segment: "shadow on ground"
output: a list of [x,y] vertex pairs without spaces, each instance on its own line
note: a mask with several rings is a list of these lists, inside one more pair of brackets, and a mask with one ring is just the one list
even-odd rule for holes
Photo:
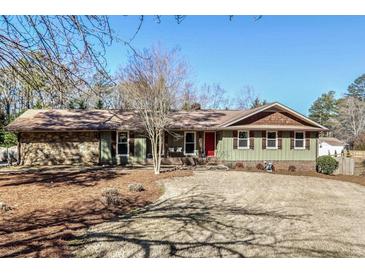
[[343,257],[354,256],[353,248],[365,249],[364,245],[342,242],[341,237],[335,238],[330,235],[325,235],[313,225],[310,214],[288,214],[284,208],[275,208],[268,210],[260,206],[244,205],[237,206],[227,201],[223,196],[210,194],[198,195],[191,189],[186,192],[172,198],[160,201],[132,214],[120,216],[114,222],[98,225],[89,230],[86,234],[74,238],[68,242],[74,250],[75,256],[82,257]]
[[80,232],[80,229],[88,228],[89,226],[112,220],[118,215],[132,208],[146,206],[148,202],[138,197],[125,198],[122,204],[116,208],[109,208],[99,200],[87,201],[80,203],[71,204],[69,208],[55,211],[46,210],[39,210],[33,211],[29,214],[20,215],[6,223],[0,224],[0,257],[68,257],[71,255],[65,245],[66,240],[74,239],[76,234]]
[[20,172],[10,172],[7,174],[2,174],[0,178],[0,187],[16,186],[40,184],[43,186],[48,186],[53,187],[58,186],[62,186],[66,184],[73,185],[88,186],[92,186],[97,185],[98,181],[105,180],[109,180],[114,178],[118,175],[122,175],[122,173],[115,170],[110,169],[92,168],[94,169],[77,170],[71,171],[68,169],[61,170],[63,169],[53,170],[46,169],[44,170],[40,169],[36,171],[31,170]]

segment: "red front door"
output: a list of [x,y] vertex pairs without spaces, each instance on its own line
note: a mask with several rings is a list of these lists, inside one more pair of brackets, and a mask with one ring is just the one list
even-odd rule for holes
[[215,132],[205,132],[205,152],[207,157],[211,157],[210,156],[214,157],[215,155]]

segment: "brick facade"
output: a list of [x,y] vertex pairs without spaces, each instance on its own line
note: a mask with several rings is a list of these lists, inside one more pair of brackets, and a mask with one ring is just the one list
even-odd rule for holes
[[99,163],[99,137],[97,132],[33,132],[31,133],[21,133],[20,138],[20,163],[24,165],[68,165],[73,164],[94,165]]

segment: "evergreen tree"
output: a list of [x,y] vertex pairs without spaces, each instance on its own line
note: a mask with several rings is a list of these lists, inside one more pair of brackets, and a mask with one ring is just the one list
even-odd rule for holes
[[83,109],[81,110],[87,109],[87,104],[85,100],[83,99],[79,99],[77,103],[78,103],[78,109]]
[[95,108],[98,109],[103,109],[104,108],[104,104],[102,100],[100,98],[96,103],[96,104]]
[[76,101],[72,100],[68,103],[68,109],[76,109],[75,102]]
[[328,91],[327,93],[323,93],[319,98],[314,101],[309,110],[309,118],[328,128],[332,128],[333,126],[333,120],[337,115],[337,111],[338,101],[335,97],[335,92],[333,91]]
[[350,84],[348,88],[348,93],[345,95],[347,96],[351,96],[356,98],[362,101],[365,101],[365,74],[364,74],[359,77],[352,83]]

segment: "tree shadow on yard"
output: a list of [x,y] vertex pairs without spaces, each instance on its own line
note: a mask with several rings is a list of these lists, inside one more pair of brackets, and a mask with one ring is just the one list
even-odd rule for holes
[[239,206],[219,195],[204,194],[193,194],[191,190],[178,196],[153,204],[135,213],[121,216],[113,222],[99,225],[89,230],[86,234],[77,236],[69,242],[78,257],[345,257],[354,256],[352,248],[364,249],[365,245],[350,243],[337,239],[330,235],[326,235],[313,226],[310,214],[288,214],[285,208],[266,209],[258,205],[245,205]]
[[66,244],[67,240],[74,239],[76,234],[82,230],[91,226],[97,224],[112,220],[121,213],[134,208],[147,206],[148,202],[138,196],[134,197],[125,198],[122,203],[118,207],[110,208],[105,205],[99,200],[93,200],[73,203],[67,208],[52,211],[48,209],[42,210],[36,210],[26,214],[17,216],[4,222],[0,223],[0,257],[67,257],[71,256]]
[[0,187],[7,187],[11,186],[15,187],[27,185],[41,184],[42,186],[46,186],[53,187],[62,186],[66,184],[71,185],[85,186],[87,187],[96,185],[99,181],[104,180],[110,180],[116,178],[117,175],[123,175],[123,173],[114,169],[106,168],[103,169],[99,168],[93,168],[95,169],[77,170],[71,171],[67,169],[61,169],[56,172],[52,170],[38,171],[33,171],[18,173],[11,173],[4,175],[0,175]]

